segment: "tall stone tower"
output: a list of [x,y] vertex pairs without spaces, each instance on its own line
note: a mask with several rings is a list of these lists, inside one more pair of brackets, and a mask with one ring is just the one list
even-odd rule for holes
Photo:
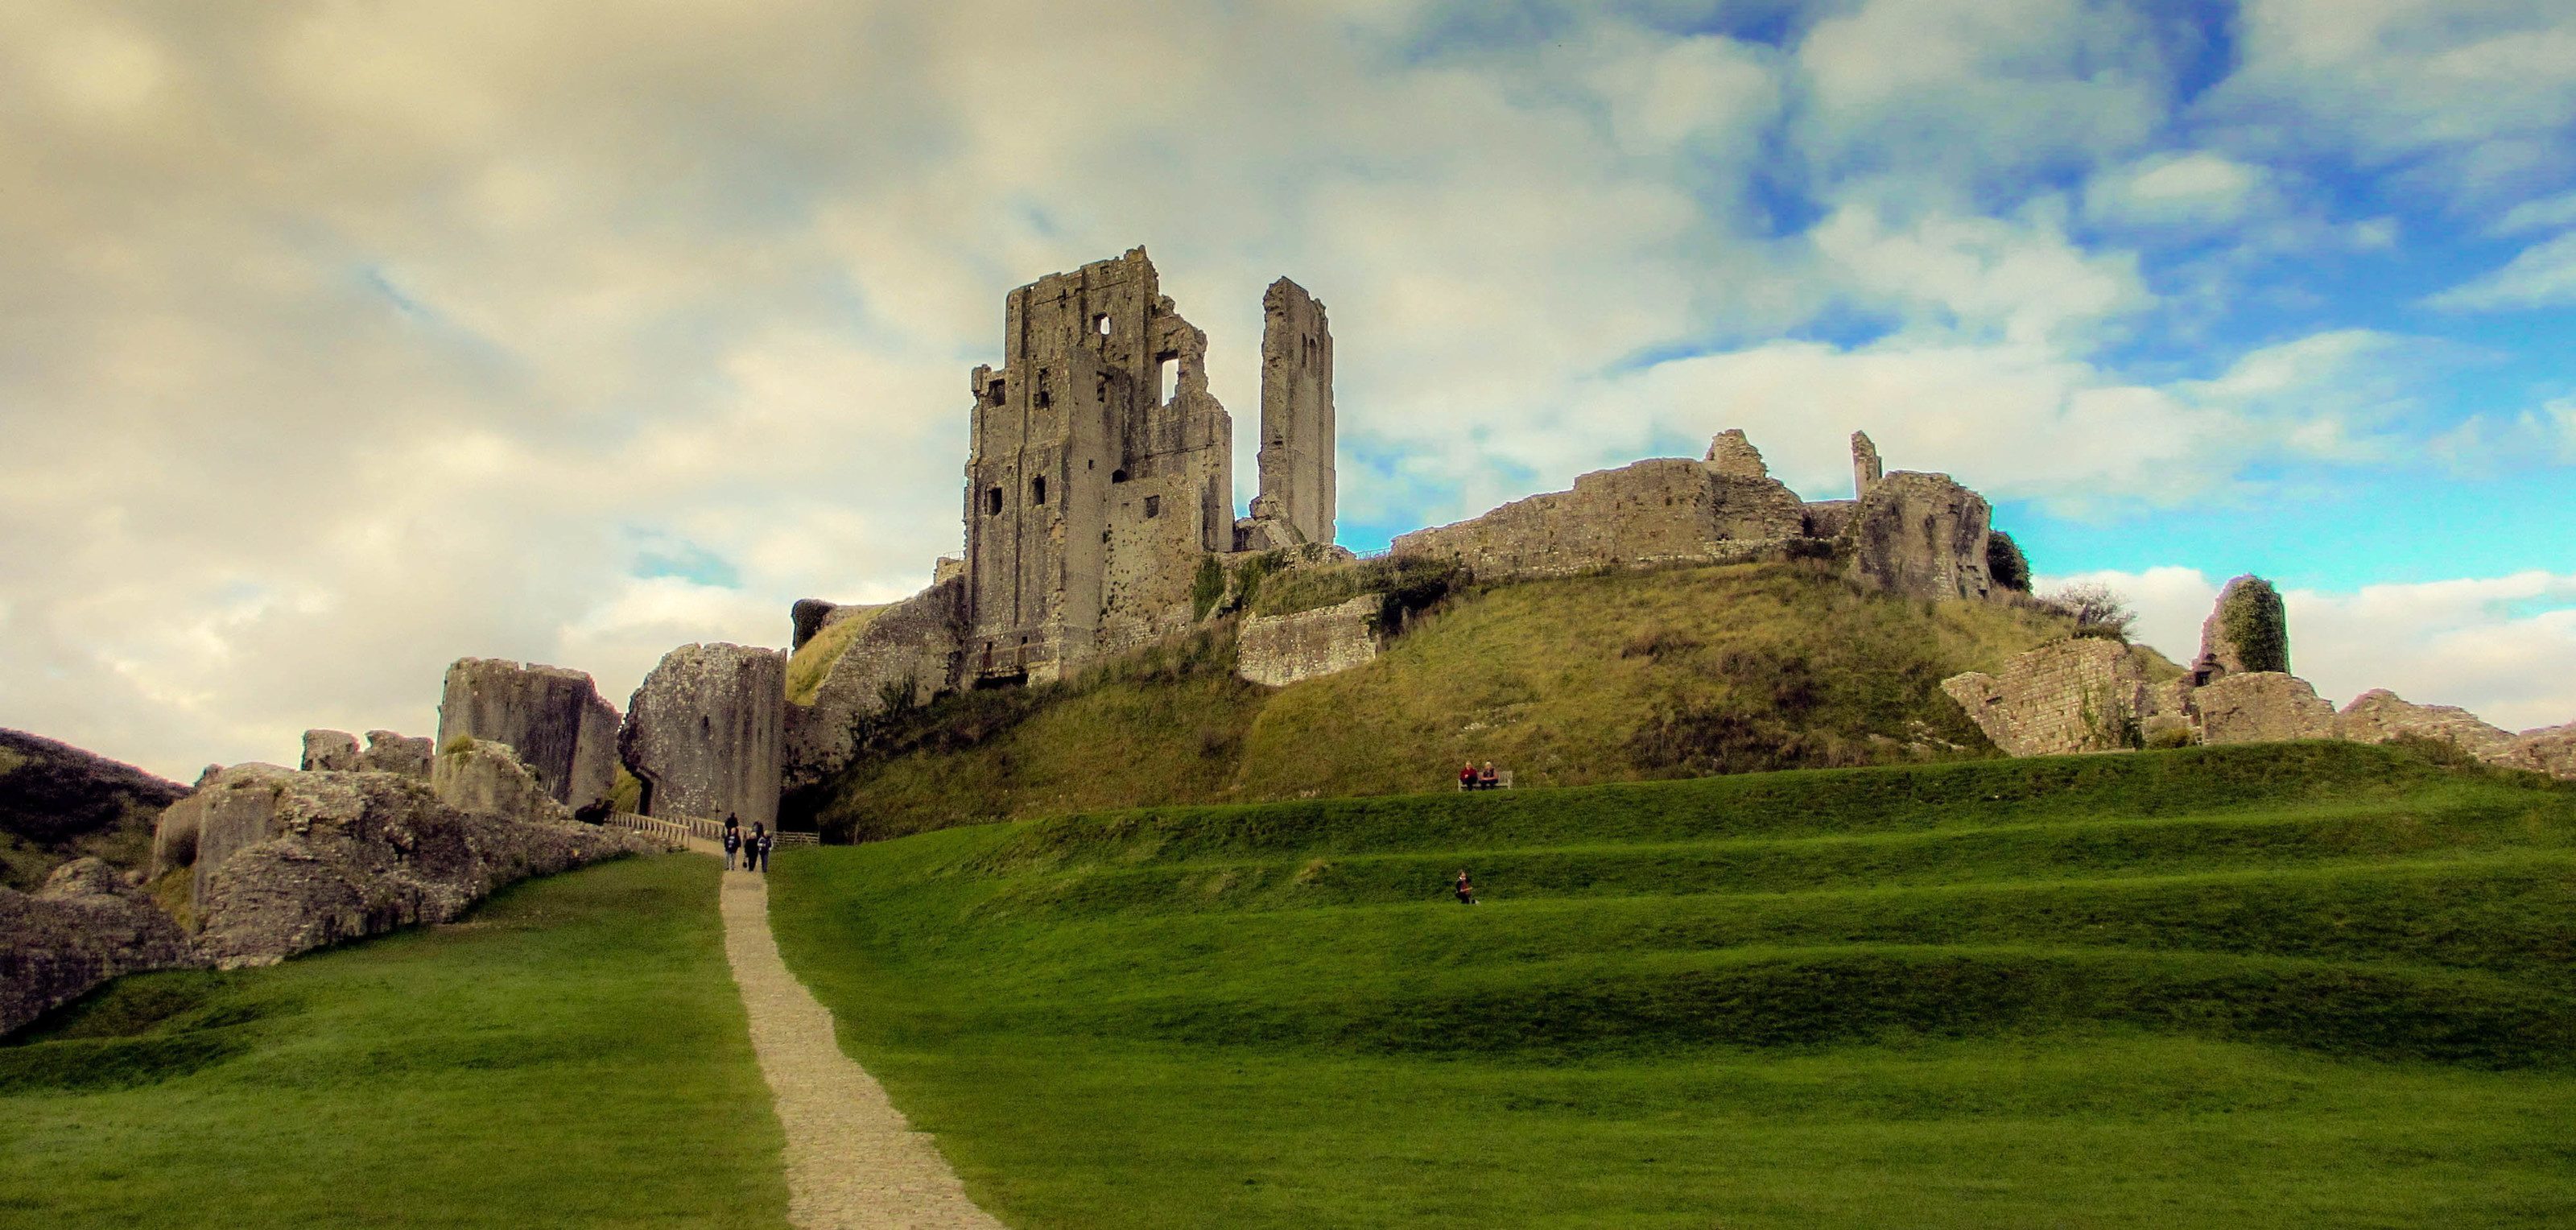
[[1284,276],[1269,286],[1264,297],[1265,325],[1262,353],[1261,447],[1258,454],[1259,492],[1253,518],[1288,526],[1301,542],[1331,544],[1336,535],[1335,413],[1332,390],[1333,344],[1324,305]]
[[1207,389],[1204,334],[1178,315],[1143,248],[1039,280],[1007,295],[1003,366],[974,368],[972,440],[965,495],[967,640],[963,683],[1044,682],[1078,670],[1086,659],[1184,626],[1192,619],[1190,587],[1203,556],[1232,549],[1231,421]]

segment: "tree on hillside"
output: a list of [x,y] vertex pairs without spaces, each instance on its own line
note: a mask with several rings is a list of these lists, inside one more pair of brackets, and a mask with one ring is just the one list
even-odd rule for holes
[[2046,600],[2073,618],[2076,622],[2075,635],[2128,641],[2137,616],[2125,596],[2107,584],[2099,582],[2077,582],[2065,586],[2048,595]]

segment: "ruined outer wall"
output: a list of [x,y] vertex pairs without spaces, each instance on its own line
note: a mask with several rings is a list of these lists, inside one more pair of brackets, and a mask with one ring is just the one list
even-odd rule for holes
[[918,704],[951,687],[964,631],[963,578],[952,577],[881,611],[830,666],[810,705],[790,703],[784,708],[782,786],[791,789],[814,784],[841,770],[855,753],[854,725],[862,719],[881,711],[889,687],[907,687]]
[[2202,743],[2216,744],[2337,738],[2337,716],[2331,704],[2318,697],[2307,681],[2281,672],[2249,672],[2225,677],[2193,690],[2190,698],[2200,714]]
[[1364,665],[1378,655],[1377,633],[1384,595],[1366,593],[1336,606],[1278,616],[1255,616],[1245,620],[1238,638],[1238,674],[1247,681],[1272,686],[1282,686]]
[[1333,345],[1324,305],[1284,276],[1270,286],[1264,296],[1265,329],[1262,350],[1261,421],[1262,442],[1258,455],[1260,497],[1268,501],[1267,513],[1288,524],[1304,543],[1333,543],[1336,532],[1335,412],[1332,395]]
[[1848,514],[1842,536],[1848,548],[1848,570],[1852,578],[1901,595],[1939,600],[1987,597],[1993,588],[1986,561],[1990,508],[1982,496],[1941,474],[1898,472],[1874,481]]
[[435,745],[443,749],[461,736],[508,744],[557,802],[579,807],[609,794],[616,765],[615,738],[620,716],[598,693],[589,674],[558,667],[494,659],[466,658],[453,662],[446,675]]
[[2122,643],[2102,638],[2078,638],[2047,645],[2015,657],[1997,674],[1971,672],[1943,680],[1941,686],[1998,748],[2015,757],[2109,751],[2126,745],[2123,732],[2152,707],[2151,684],[2136,657]]
[[1454,557],[1463,561],[1481,578],[1563,576],[1596,567],[1670,561],[1743,559],[1804,530],[1804,508],[1796,496],[1776,480],[1714,475],[1700,460],[1656,459],[1577,477],[1572,491],[1539,495],[1505,505],[1478,519],[1398,536],[1392,547],[1394,555]]
[[733,813],[746,827],[757,821],[775,828],[783,746],[786,653],[724,643],[684,645],[669,652],[636,690],[618,744],[626,765],[648,785],[647,815],[659,818],[690,817],[717,819]]

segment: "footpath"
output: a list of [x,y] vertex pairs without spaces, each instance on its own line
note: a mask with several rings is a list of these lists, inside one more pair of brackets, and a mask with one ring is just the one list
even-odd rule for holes
[[959,1180],[926,1133],[913,1130],[873,1078],[838,1048],[832,1016],[784,966],[769,925],[765,876],[728,869],[724,875],[720,901],[729,961],[748,1013],[750,1037],[784,1131],[791,1223],[801,1230],[970,1228],[1000,1230],[1003,1225],[968,1199]]

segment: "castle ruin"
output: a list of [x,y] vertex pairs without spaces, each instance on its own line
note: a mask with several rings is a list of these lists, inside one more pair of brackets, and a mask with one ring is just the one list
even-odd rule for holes
[[1179,314],[1142,247],[1014,290],[1006,297],[1003,366],[974,368],[971,452],[966,468],[963,685],[1048,681],[1077,672],[1089,660],[1176,631],[1195,619],[1190,593],[1204,559],[1237,551],[1332,541],[1335,512],[1330,336],[1323,305],[1283,277],[1265,295],[1260,491],[1249,519],[1233,518],[1232,420],[1208,390],[1205,334]]

